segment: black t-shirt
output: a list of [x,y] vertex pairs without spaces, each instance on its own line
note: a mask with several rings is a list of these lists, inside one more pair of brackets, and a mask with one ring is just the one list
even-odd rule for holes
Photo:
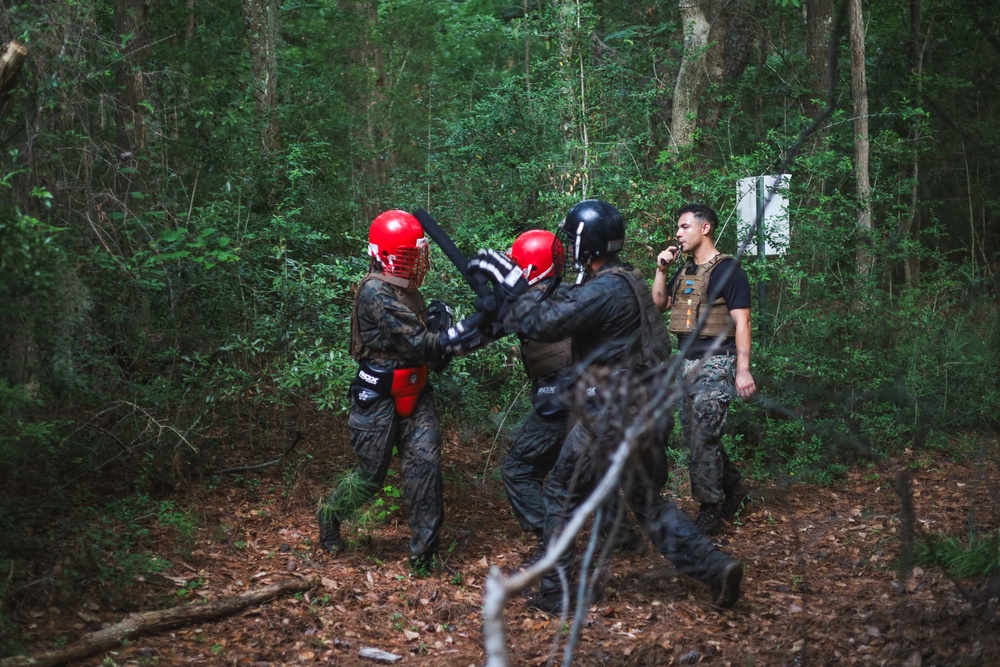
[[[708,295],[719,293],[724,299],[729,310],[751,307],[751,295],[748,277],[744,269],[732,258],[727,258],[719,261],[712,273],[708,289]],[[693,342],[689,356],[696,356],[711,348],[714,338],[698,338]],[[722,344],[718,351],[719,353],[736,352],[735,338],[728,338]],[[684,264],[674,275],[667,285],[666,290],[667,295],[674,295],[674,285],[678,275],[682,272],[688,264]],[[678,335],[679,348],[683,348],[687,335]]]

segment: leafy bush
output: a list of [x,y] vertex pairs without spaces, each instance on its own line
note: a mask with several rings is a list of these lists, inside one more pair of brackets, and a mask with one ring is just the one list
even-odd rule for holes
[[942,534],[933,535],[916,543],[914,556],[917,563],[941,566],[950,576],[960,579],[968,579],[989,576],[996,572],[1000,572],[1000,530],[991,533],[983,534],[970,532],[967,540]]

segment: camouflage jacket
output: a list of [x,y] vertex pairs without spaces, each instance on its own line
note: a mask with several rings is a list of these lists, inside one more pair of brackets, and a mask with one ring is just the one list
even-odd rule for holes
[[506,329],[533,341],[553,342],[572,336],[574,357],[585,364],[621,368],[632,367],[651,357],[663,362],[669,354],[669,338],[644,281],[629,267],[616,259],[611,259],[595,274],[579,285],[563,285],[546,301],[538,303],[533,299],[522,297],[514,301],[504,319]]
[[358,361],[366,360],[383,369],[393,369],[420,366],[425,364],[436,365],[443,357],[439,334],[428,331],[424,321],[425,306],[423,297],[418,290],[407,290],[387,283],[380,279],[378,274],[372,273],[362,280],[358,287],[351,319],[351,354]]

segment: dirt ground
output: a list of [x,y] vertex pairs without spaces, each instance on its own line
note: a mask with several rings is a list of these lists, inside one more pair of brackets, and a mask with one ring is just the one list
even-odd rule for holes
[[[954,463],[945,456],[907,453],[891,464],[858,466],[831,487],[795,485],[781,491],[766,489],[717,540],[746,566],[743,598],[730,612],[713,609],[706,587],[679,574],[657,553],[613,557],[601,601],[590,608],[573,664],[611,666],[678,665],[1000,665],[996,582],[954,582],[933,566],[916,567],[901,580],[897,574],[903,528],[895,482],[899,470],[912,473],[915,526],[918,535],[943,531],[956,536],[966,535],[971,521],[981,530],[996,530],[1000,522],[997,462]],[[332,558],[315,547],[314,507],[321,480],[303,474],[291,488],[273,468],[251,484],[192,484],[176,504],[197,508],[200,529],[192,545],[162,544],[173,567],[161,576],[152,576],[131,591],[128,600],[113,604],[96,593],[68,605],[28,611],[33,651],[48,648],[121,620],[130,612],[237,594],[291,577],[319,574],[321,585],[303,594],[287,595],[226,618],[141,637],[77,665],[375,665],[358,654],[364,648],[377,648],[401,656],[398,665],[477,667],[485,662],[480,610],[488,567],[508,568],[520,562],[531,546],[510,514],[497,474],[484,472],[486,456],[474,446],[452,442],[445,445],[446,523],[442,543],[450,573],[415,579],[406,567],[407,528],[402,510],[359,534],[348,553]],[[516,598],[507,609],[508,646],[512,665],[562,664],[567,626]],[[675,489],[682,509],[695,511],[681,479]],[[339,463],[349,466],[350,458],[338,448]]]

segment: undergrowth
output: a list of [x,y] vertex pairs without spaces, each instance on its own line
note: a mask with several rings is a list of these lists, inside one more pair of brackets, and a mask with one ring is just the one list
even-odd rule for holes
[[1000,571],[1000,529],[991,533],[982,533],[970,532],[967,539],[941,534],[934,535],[917,543],[914,555],[915,561],[920,564],[939,566],[953,577],[959,579],[971,579],[989,576]]

